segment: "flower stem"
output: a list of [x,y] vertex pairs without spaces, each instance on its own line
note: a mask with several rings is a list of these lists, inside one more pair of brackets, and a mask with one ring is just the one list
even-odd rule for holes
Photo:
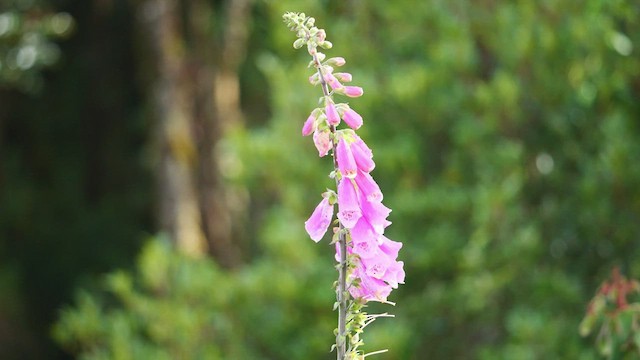
[[[338,286],[336,292],[336,297],[338,304],[338,332],[336,336],[336,344],[337,360],[344,360],[346,356],[346,330],[347,308],[349,296],[346,286],[346,280],[348,267],[347,260],[347,251],[346,236],[342,223],[339,223],[339,237],[338,242],[340,249],[340,263],[338,269]],[[324,96],[329,97],[330,95],[328,85],[325,80],[321,68],[321,63],[316,54],[313,54],[313,60],[317,69],[321,86]],[[337,158],[335,157],[337,143],[336,138],[332,135],[332,152],[334,164],[334,170],[338,170]],[[336,126],[331,124],[330,130],[333,135],[336,133]],[[336,177],[336,188],[339,182],[338,177]]]

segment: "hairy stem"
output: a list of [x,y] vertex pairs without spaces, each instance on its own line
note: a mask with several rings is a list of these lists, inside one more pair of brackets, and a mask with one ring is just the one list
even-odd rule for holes
[[[338,269],[338,287],[336,291],[336,297],[338,304],[338,332],[336,336],[336,344],[337,360],[344,360],[346,355],[346,325],[348,298],[349,296],[346,286],[347,266],[347,258],[346,237],[342,223],[339,223],[339,239],[338,241],[340,249],[340,263]],[[330,96],[328,85],[325,80],[321,68],[321,63],[315,53],[313,59],[318,72],[323,93],[326,97]],[[336,151],[337,142],[334,136],[332,136],[332,152],[334,164],[334,170],[338,170]],[[333,135],[336,133],[336,126],[331,124],[330,130]],[[336,176],[336,188],[338,185],[339,179]]]

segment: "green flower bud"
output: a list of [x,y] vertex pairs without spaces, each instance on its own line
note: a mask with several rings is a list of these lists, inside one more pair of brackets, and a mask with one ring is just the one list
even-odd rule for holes
[[330,49],[334,46],[333,45],[330,41],[326,41],[327,40],[323,41],[323,42],[319,44],[322,48],[326,49]]
[[305,39],[301,38],[298,39],[293,42],[293,47],[296,49],[300,49],[305,43]]

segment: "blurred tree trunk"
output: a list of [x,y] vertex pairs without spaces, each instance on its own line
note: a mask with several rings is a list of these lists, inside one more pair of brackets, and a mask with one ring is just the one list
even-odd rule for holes
[[[151,44],[148,56],[144,61],[153,63],[155,68],[152,103],[157,133],[155,146],[159,154],[158,165],[158,215],[161,228],[169,233],[182,251],[196,255],[208,252],[224,266],[230,267],[239,263],[241,256],[240,248],[234,236],[232,209],[236,208],[229,203],[230,196],[219,171],[217,144],[231,128],[242,125],[238,72],[246,46],[250,0],[229,0],[218,6],[207,0],[145,0],[141,7],[141,25]],[[222,19],[223,24],[214,24],[215,19]],[[219,11],[225,16],[216,16]]]

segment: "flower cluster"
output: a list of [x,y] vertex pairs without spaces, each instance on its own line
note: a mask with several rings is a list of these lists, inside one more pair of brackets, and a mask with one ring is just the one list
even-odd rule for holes
[[[347,104],[334,102],[333,95],[341,95],[354,98],[364,95],[362,87],[343,85],[352,81],[352,75],[345,72],[336,72],[335,68],[343,66],[346,62],[341,56],[325,59],[325,55],[317,50],[318,46],[328,48],[332,46],[326,39],[326,33],[323,29],[298,27],[299,39],[294,43],[294,47],[300,47],[306,43],[316,71],[309,79],[311,85],[321,85],[323,90],[322,105],[312,111],[302,127],[302,136],[312,135],[320,157],[333,153],[335,169],[332,173],[337,183],[337,193],[329,190],[323,194],[323,198],[305,224],[305,228],[311,238],[317,242],[323,238],[332,221],[335,203],[339,204],[337,216],[340,225],[335,228],[336,239],[344,235],[350,267],[347,279],[349,293],[355,298],[371,301],[385,302],[392,289],[404,282],[403,261],[397,261],[398,251],[403,245],[384,236],[384,230],[390,223],[387,219],[392,210],[382,204],[383,195],[379,187],[370,174],[375,167],[372,151],[356,133],[363,123],[362,117]],[[340,246],[336,240],[337,258],[340,262]],[[343,121],[348,128],[337,129]]]

